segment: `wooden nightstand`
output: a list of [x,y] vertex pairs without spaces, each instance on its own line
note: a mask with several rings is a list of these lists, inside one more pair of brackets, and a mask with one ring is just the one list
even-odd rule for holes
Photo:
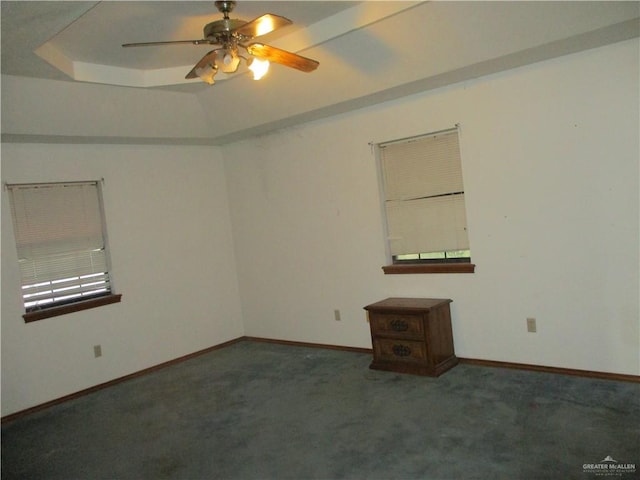
[[374,359],[370,365],[370,369],[375,369],[431,376],[438,376],[456,365],[458,361],[454,351],[449,304],[453,301],[446,299],[404,298],[389,298],[364,307],[368,314],[371,332]]

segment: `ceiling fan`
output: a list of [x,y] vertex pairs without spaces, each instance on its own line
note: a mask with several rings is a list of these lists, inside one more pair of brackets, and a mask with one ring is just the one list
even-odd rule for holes
[[[204,38],[196,40],[186,40],[132,43],[122,44],[123,47],[153,46],[179,44],[208,45],[218,45],[219,47],[207,53],[192,69],[184,78],[189,79],[199,78],[210,84],[214,84],[214,76],[220,71],[227,73],[236,73],[242,58],[253,73],[253,79],[258,80],[267,73],[270,61],[305,72],[310,72],[318,68],[319,62],[294,53],[261,43],[247,43],[254,38],[271,32],[277,29],[292,24],[291,20],[281,16],[268,13],[248,22],[237,19],[230,19],[229,14],[236,5],[237,1],[215,1],[215,5],[223,15],[223,19],[217,20],[207,24],[204,28]],[[240,49],[246,51],[251,57],[242,56]]]

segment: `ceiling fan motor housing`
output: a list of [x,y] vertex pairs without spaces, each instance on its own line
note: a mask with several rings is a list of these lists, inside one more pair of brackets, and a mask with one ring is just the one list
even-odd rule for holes
[[[204,38],[214,41],[216,43],[225,43],[225,39],[227,42],[233,34],[232,31],[247,23],[243,20],[226,18],[224,19],[215,21],[208,24],[204,27]],[[239,34],[235,35],[239,37]]]
[[205,25],[204,30],[204,37],[212,43],[219,43],[223,44],[228,43],[233,35],[231,32],[246,23],[244,21],[236,19],[230,19],[229,14],[235,7],[237,1],[215,1],[215,4],[219,11],[223,14],[224,18]]

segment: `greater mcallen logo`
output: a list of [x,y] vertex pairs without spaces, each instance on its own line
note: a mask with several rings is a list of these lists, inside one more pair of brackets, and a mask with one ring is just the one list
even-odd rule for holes
[[635,473],[637,465],[629,463],[620,463],[608,455],[598,463],[592,464],[583,464],[583,469],[584,473],[593,473],[599,476],[620,476],[624,473]]

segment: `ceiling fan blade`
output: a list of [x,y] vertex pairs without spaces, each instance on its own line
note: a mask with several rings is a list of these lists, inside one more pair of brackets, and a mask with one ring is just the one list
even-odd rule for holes
[[197,71],[205,68],[208,64],[215,65],[216,54],[216,50],[212,50],[205,55],[192,69],[185,77],[187,79],[194,79],[199,77]]
[[252,55],[259,58],[264,59],[290,67],[305,72],[310,72],[314,70],[319,66],[319,62],[299,55],[294,53],[279,49],[268,45],[257,43],[252,43],[244,48]]
[[244,24],[234,30],[234,32],[251,38],[264,35],[282,27],[292,24],[292,21],[284,17],[268,13]]
[[169,41],[151,42],[147,42],[131,43],[123,44],[122,47],[129,47],[152,46],[166,45],[179,44],[191,44],[195,45],[206,44],[211,44],[212,42],[206,39],[201,39],[197,40],[187,40]]

